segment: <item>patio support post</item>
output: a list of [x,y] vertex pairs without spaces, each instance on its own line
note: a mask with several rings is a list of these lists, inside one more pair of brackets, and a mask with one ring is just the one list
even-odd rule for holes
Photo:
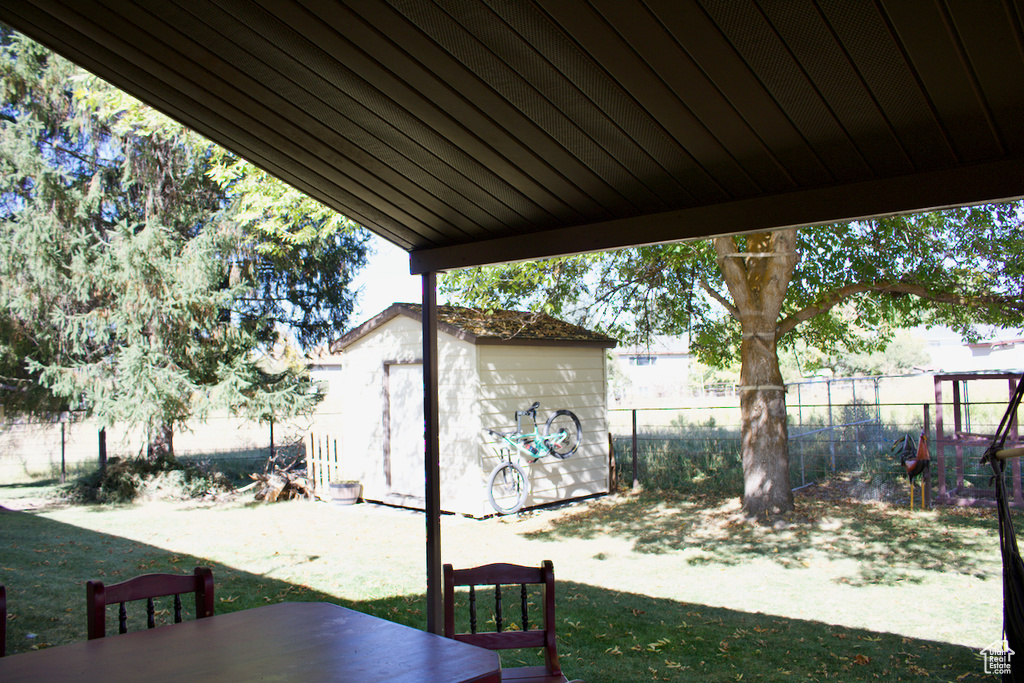
[[436,272],[427,272],[422,275],[422,316],[424,407],[426,548],[427,580],[427,631],[441,635],[443,626],[443,611],[441,577],[439,461],[438,366]]

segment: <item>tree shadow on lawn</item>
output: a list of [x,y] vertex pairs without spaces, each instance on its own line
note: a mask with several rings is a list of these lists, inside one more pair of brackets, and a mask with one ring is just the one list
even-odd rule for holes
[[48,478],[46,479],[36,479],[26,483],[20,483],[0,484],[0,491],[8,490],[17,491],[22,489],[49,488],[58,485],[60,482],[59,478]]
[[639,494],[622,494],[592,503],[585,508],[565,514],[542,529],[524,533],[527,538],[542,540],[592,539],[605,535],[631,540],[634,552],[654,554],[686,552],[691,564],[737,565],[751,558],[764,558],[790,568],[807,567],[813,560],[855,560],[858,564],[858,574],[835,579],[853,585],[882,585],[922,581],[922,571],[954,572],[981,578],[999,574],[1001,559],[998,550],[998,533],[994,510],[944,508],[923,512],[876,503],[798,497],[796,511],[779,517],[772,525],[751,524],[741,512],[739,499],[645,491]]
[[[982,670],[974,652],[965,647],[819,623],[692,604],[559,581],[557,597],[559,647],[565,672],[588,681],[680,680],[735,681],[741,674],[744,680],[822,680],[827,677],[845,680],[950,680]],[[168,571],[185,573],[198,564],[214,568],[216,612],[221,614],[283,601],[325,601],[417,628],[425,628],[425,598],[421,593],[361,601],[349,600],[301,585],[243,571],[202,558],[78,527],[28,513],[0,510],[0,581],[8,587],[8,655],[86,639],[84,581],[97,577],[112,582],[142,573]],[[505,666],[537,663],[537,653],[512,651],[501,654]],[[507,610],[517,610],[517,600],[507,600]],[[341,573],[362,569],[339,567]]]

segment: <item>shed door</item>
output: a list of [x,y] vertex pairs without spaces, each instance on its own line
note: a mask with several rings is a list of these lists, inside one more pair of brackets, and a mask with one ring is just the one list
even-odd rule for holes
[[388,468],[389,494],[425,499],[423,375],[422,364],[395,364],[387,366],[388,384],[386,396],[388,403],[388,437],[389,452],[385,460]]

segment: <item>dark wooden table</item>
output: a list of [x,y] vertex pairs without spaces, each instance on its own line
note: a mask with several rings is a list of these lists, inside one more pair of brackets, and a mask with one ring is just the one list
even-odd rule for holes
[[193,681],[263,681],[311,683],[315,681],[426,683],[500,683],[500,664],[496,653],[327,603],[282,603],[213,617],[0,658],[0,681],[7,683],[18,681],[142,681],[146,683]]

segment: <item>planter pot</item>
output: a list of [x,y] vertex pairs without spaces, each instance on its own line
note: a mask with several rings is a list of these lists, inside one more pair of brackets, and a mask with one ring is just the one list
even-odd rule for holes
[[361,490],[361,484],[357,482],[331,482],[329,486],[331,502],[336,505],[352,505],[358,501]]

